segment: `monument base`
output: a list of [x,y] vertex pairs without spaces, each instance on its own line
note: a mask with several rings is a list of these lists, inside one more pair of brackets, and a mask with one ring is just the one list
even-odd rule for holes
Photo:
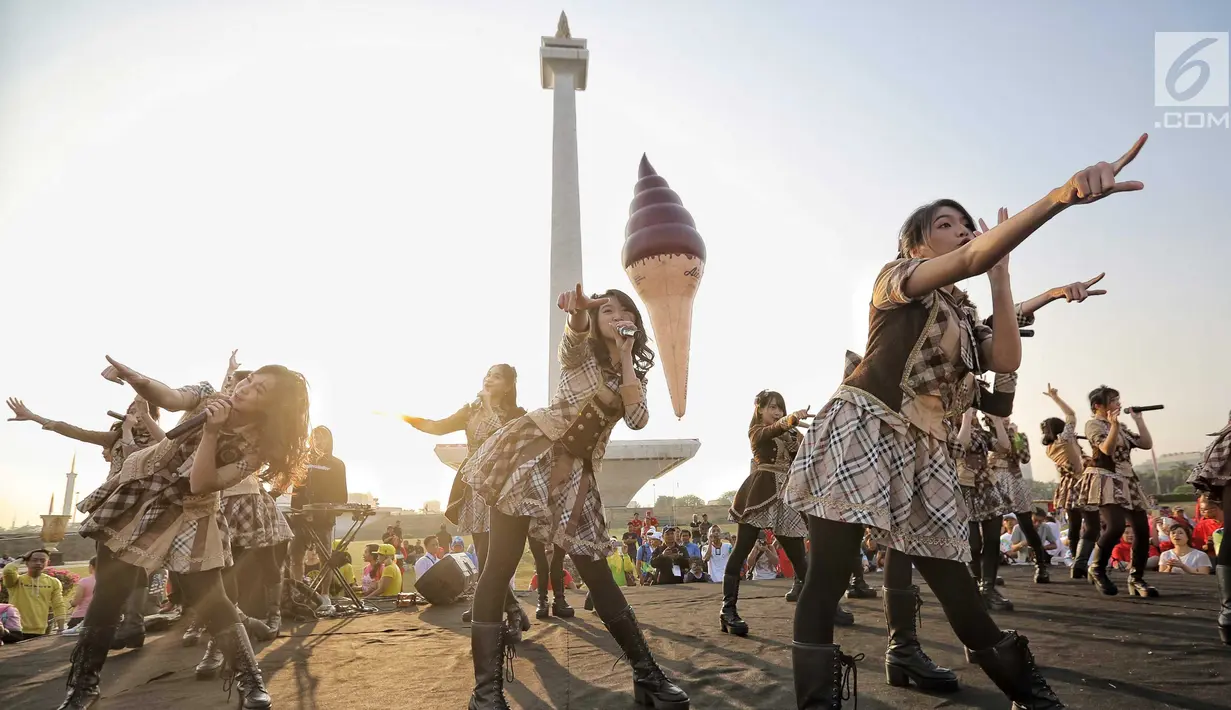
[[[694,456],[700,448],[700,441],[695,439],[675,439],[671,440],[640,440],[610,441],[597,482],[606,507],[625,507],[645,484],[666,474]],[[466,444],[442,444],[435,447],[435,452],[440,460],[454,470],[460,467],[467,455]]]

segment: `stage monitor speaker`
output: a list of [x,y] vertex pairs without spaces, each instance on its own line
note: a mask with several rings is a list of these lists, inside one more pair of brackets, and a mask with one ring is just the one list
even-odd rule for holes
[[306,500],[302,503],[343,505],[348,503],[348,492],[345,469],[341,467],[331,468],[316,464],[308,465],[308,478],[306,486]]
[[466,593],[470,592],[478,581],[479,571],[468,555],[464,553],[453,553],[445,556],[428,570],[420,579],[416,580],[415,589],[432,605],[447,605],[455,602]]

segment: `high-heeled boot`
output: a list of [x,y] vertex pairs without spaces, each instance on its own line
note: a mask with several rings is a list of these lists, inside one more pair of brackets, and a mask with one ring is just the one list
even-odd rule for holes
[[563,592],[561,591],[555,593],[554,599],[552,603],[552,615],[559,618],[571,618],[575,616],[575,611],[568,603]]
[[1065,707],[1052,690],[1036,666],[1033,656],[1028,647],[1028,640],[1013,630],[1006,630],[999,642],[990,648],[976,651],[972,649],[969,654],[973,662],[980,666],[991,680],[1003,691],[1013,703],[1012,710],[1059,710]]
[[632,607],[627,607],[612,620],[604,622],[608,630],[621,648],[633,668],[634,698],[637,703],[659,710],[689,710],[690,700],[686,693],[668,678],[655,662],[637,622]]
[[862,562],[859,563],[852,574],[846,595],[847,599],[873,599],[877,598],[877,592],[866,583],[864,576],[864,572]]
[[270,630],[264,621],[249,616],[237,607],[240,623],[244,625],[250,638],[262,642],[272,640],[272,636]]
[[147,586],[144,582],[134,587],[125,601],[122,619],[111,642],[111,650],[117,650],[128,648],[138,649],[143,647],[145,638],[144,617],[144,606],[147,594]]
[[[504,666],[506,655],[506,634],[503,622],[484,622],[474,621],[471,628],[473,665],[475,674],[475,684],[468,706],[468,710],[511,710],[503,693],[505,679]],[[510,657],[510,681],[512,673]]]
[[88,710],[100,696],[99,684],[100,674],[116,632],[116,626],[95,627],[91,626],[83,626],[71,657],[71,666],[67,682],[68,693],[64,701],[56,710]]
[[509,591],[506,597],[506,604],[505,608],[507,623],[508,643],[515,645],[521,642],[523,632],[530,630],[532,624],[522,610],[513,593]]
[[1129,572],[1128,587],[1130,596],[1137,596],[1151,598],[1156,598],[1160,596],[1159,591],[1155,588],[1147,583],[1144,578],[1144,568],[1132,567]]
[[214,638],[210,636],[204,656],[194,668],[194,674],[197,680],[210,680],[216,678],[223,665],[224,661],[223,655],[221,647]]
[[280,635],[281,621],[282,581],[280,578],[266,589],[265,599],[267,607],[265,623],[271,640],[276,638]]
[[863,653],[852,657],[841,653],[837,644],[812,644],[794,641],[792,651],[792,660],[795,695],[798,710],[841,710],[843,700],[857,699],[857,670],[855,664],[864,658]]
[[980,593],[988,609],[994,611],[1012,611],[1014,608],[1013,603],[1002,595],[996,587],[996,581],[997,577],[994,573],[980,581]]
[[545,586],[541,585],[538,591],[538,602],[535,615],[538,620],[547,619],[550,615],[550,605],[548,599],[548,592]]
[[740,582],[740,576],[728,574],[723,576],[723,604],[720,611],[720,628],[725,633],[730,633],[740,636],[748,636],[749,628],[746,622],[738,615],[737,606]]
[[1222,642],[1227,645],[1231,646],[1231,565],[1225,564],[1219,564],[1214,570],[1217,583],[1220,605],[1220,610],[1217,620],[1217,624]]
[[1072,579],[1085,579],[1088,574],[1089,560],[1095,546],[1092,541],[1081,539],[1078,544],[1070,574]]
[[1050,574],[1051,555],[1044,551],[1036,551],[1036,569],[1034,575],[1034,583],[1039,584],[1051,583]]
[[957,676],[951,669],[939,667],[922,649],[916,635],[916,622],[922,603],[918,587],[912,585],[911,589],[901,590],[882,587],[884,594],[884,608],[889,639],[885,656],[886,679],[890,686],[908,687],[912,680],[923,690],[952,692],[959,689]]
[[195,647],[199,642],[201,635],[204,630],[203,626],[198,624],[194,616],[192,616],[193,612],[190,611],[189,623],[181,639],[182,646],[187,647]]
[[803,587],[804,582],[803,578],[797,575],[795,576],[791,587],[784,597],[787,602],[792,603],[796,603]]
[[233,686],[238,688],[240,696],[240,707],[244,710],[266,710],[272,706],[272,700],[265,686],[244,623],[229,624],[214,635],[214,639],[221,648],[224,659],[223,673],[225,689],[229,690]]
[[1088,580],[1104,595],[1113,596],[1118,594],[1118,589],[1107,574],[1108,553],[1095,543],[1091,556],[1087,576]]

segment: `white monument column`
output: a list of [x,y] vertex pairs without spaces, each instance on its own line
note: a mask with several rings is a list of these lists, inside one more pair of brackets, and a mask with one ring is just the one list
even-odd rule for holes
[[70,467],[70,472],[66,474],[67,480],[63,505],[62,515],[69,516],[73,515],[73,495],[76,475],[75,470],[75,454],[74,452]]
[[564,328],[566,314],[555,306],[555,296],[582,281],[582,245],[581,240],[576,101],[576,92],[585,90],[587,84],[588,62],[587,40],[571,38],[566,15],[562,11],[555,37],[542,37],[540,52],[541,87],[553,91],[553,150],[552,159],[551,224],[549,318],[549,369],[547,401],[551,400],[560,377],[560,366],[557,356],[559,341]]

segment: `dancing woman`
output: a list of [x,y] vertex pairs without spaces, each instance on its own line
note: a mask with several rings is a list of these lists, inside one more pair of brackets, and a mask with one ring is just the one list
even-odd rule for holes
[[[738,524],[737,543],[726,565],[723,580],[723,605],[720,612],[720,625],[723,632],[746,636],[749,631],[747,623],[738,615],[737,606],[741,572],[760,530],[771,529],[781,544],[795,571],[794,584],[786,596],[787,602],[796,602],[806,576],[807,564],[802,540],[808,532],[803,516],[782,504],[781,493],[791,464],[798,450],[801,438],[796,428],[811,416],[807,408],[787,414],[783,396],[778,392],[763,390],[754,399],[754,410],[748,431],[752,452],[752,471],[739,488],[729,512],[729,519]],[[848,624],[853,623],[853,614],[840,611],[845,617],[842,621]]]
[[[793,465],[784,497],[787,504],[808,515],[811,540],[826,542],[810,546],[808,575],[795,617],[794,675],[799,708],[841,707],[844,666],[854,665],[833,640],[833,614],[853,568],[865,525],[873,528],[873,539],[896,553],[908,554],[944,607],[946,615],[974,660],[1013,701],[1045,708],[1062,706],[1034,664],[1025,639],[1014,632],[1002,633],[988,614],[963,562],[969,561],[965,509],[958,494],[946,415],[964,404],[955,391],[967,374],[988,369],[1009,374],[1020,366],[1021,344],[1005,257],[1037,229],[1069,206],[1093,202],[1115,192],[1141,189],[1141,183],[1117,183],[1114,176],[1140,151],[1144,136],[1121,159],[1082,170],[1038,202],[973,240],[974,223],[968,212],[953,200],[942,200],[918,209],[906,222],[899,238],[899,258],[883,267],[872,293],[867,354],[812,423]],[[955,283],[987,272],[993,293],[993,323],[990,328],[975,320],[970,304]]]
[[1033,497],[1030,483],[1023,475],[1021,465],[1030,462],[1030,453],[1028,440],[1008,418],[988,415],[988,419],[996,432],[997,441],[1008,442],[1007,448],[995,447],[989,454],[989,464],[995,477],[1000,480],[1009,493],[1011,505],[1010,512],[1014,512],[1017,523],[1035,557],[1034,583],[1050,583],[1050,554],[1046,551],[1033,519],[1034,513]]
[[238,385],[230,398],[218,396],[207,382],[173,389],[108,358],[112,365],[103,374],[115,382],[127,382],[150,403],[170,411],[207,412],[205,426],[176,440],[166,439],[129,457],[119,475],[110,479],[81,502],[78,509],[88,514],[80,533],[99,542],[95,592],[73,655],[68,681],[69,693],[60,710],[84,710],[99,697],[99,678],[123,603],[142,568],[152,571],[164,567],[180,573],[183,590],[221,647],[239,689],[243,709],[269,708],[271,704],[245,628],[223,588],[220,571],[232,562],[227,524],[220,513],[219,493],[265,467],[262,477],[280,487],[301,477],[308,433],[308,396],[303,376],[278,365],[264,366]]
[[[1231,416],[1227,423],[1219,432],[1212,435],[1216,438],[1206,449],[1201,462],[1195,467],[1188,480],[1196,489],[1207,492],[1209,502],[1221,506],[1225,520],[1231,509],[1231,466]],[[1217,549],[1214,571],[1221,603],[1217,623],[1223,644],[1231,645],[1231,545],[1224,541]]]
[[[1055,464],[1059,482],[1053,498],[1053,509],[1066,511],[1069,522],[1068,536],[1070,555],[1074,561],[1071,573],[1072,579],[1082,579],[1086,576],[1089,555],[1098,534],[1097,526],[1086,531],[1086,536],[1082,535],[1083,506],[1078,505],[1078,488],[1084,468],[1081,449],[1076,439],[1076,413],[1059,395],[1057,390],[1049,384],[1045,393],[1064,413],[1064,420],[1052,417],[1041,422],[1042,442],[1046,447],[1047,455]],[[1079,553],[1079,540],[1083,541],[1080,550],[1083,554]]]
[[[506,424],[526,413],[517,403],[516,370],[508,364],[498,364],[490,367],[484,378],[482,390],[474,401],[465,405],[452,415],[442,420],[430,420],[418,417],[403,416],[403,420],[420,431],[437,436],[464,430],[466,434],[468,456],[473,455],[488,438]],[[480,574],[485,565],[489,548],[489,507],[461,480],[460,467],[451,489],[445,519],[458,526],[458,535],[472,535],[476,550]],[[506,602],[509,628],[518,634],[530,629],[530,624],[510,590]],[[463,615],[463,622],[468,623],[472,621],[472,610],[468,609]],[[541,606],[545,606],[546,588],[540,590]],[[547,579],[547,565],[543,566],[541,579]],[[534,557],[543,555],[541,548]]]
[[621,419],[633,430],[647,425],[646,376],[655,359],[647,345],[642,316],[629,296],[615,289],[588,298],[578,283],[575,292],[561,293],[556,305],[569,314],[559,350],[562,373],[551,403],[510,423],[486,441],[462,467],[463,480],[491,506],[491,543],[487,563],[475,593],[472,639],[476,685],[469,704],[470,710],[496,710],[509,708],[503,694],[502,663],[507,647],[500,619],[509,581],[520,559],[528,535],[565,549],[591,593],[594,608],[633,666],[635,700],[663,710],[684,710],[690,705],[687,695],[667,678],[655,662],[633,614],[605,562],[610,545],[597,478],[612,431]]
[[[100,446],[105,460],[109,463],[108,480],[118,475],[128,456],[163,439],[165,435],[158,424],[161,409],[152,407],[141,397],[137,395],[128,407],[123,420],[114,422],[107,431],[86,430],[62,421],[52,420],[36,414],[27,408],[21,400],[12,397],[6,402],[15,415],[8,421],[35,421],[44,429],[72,439]],[[145,641],[144,614],[148,577],[142,569],[124,606],[118,629],[112,641],[112,649],[141,648]]]
[[1084,522],[1088,530],[1098,531],[1100,516],[1105,529],[1094,547],[1087,574],[1089,580],[1105,595],[1117,595],[1118,589],[1107,574],[1111,551],[1121,538],[1128,518],[1134,532],[1128,585],[1130,596],[1159,597],[1158,591],[1143,580],[1148,555],[1150,534],[1146,500],[1131,461],[1131,450],[1135,448],[1146,450],[1152,448],[1152,438],[1141,413],[1134,411],[1131,416],[1140,433],[1135,433],[1121,425],[1119,420],[1121,409],[1119,391],[1102,385],[1089,394],[1089,401],[1094,417],[1085,424],[1085,434],[1092,448],[1093,463],[1084,470],[1078,493],[1078,503],[1085,508],[1097,508],[1098,513],[1084,512]]

